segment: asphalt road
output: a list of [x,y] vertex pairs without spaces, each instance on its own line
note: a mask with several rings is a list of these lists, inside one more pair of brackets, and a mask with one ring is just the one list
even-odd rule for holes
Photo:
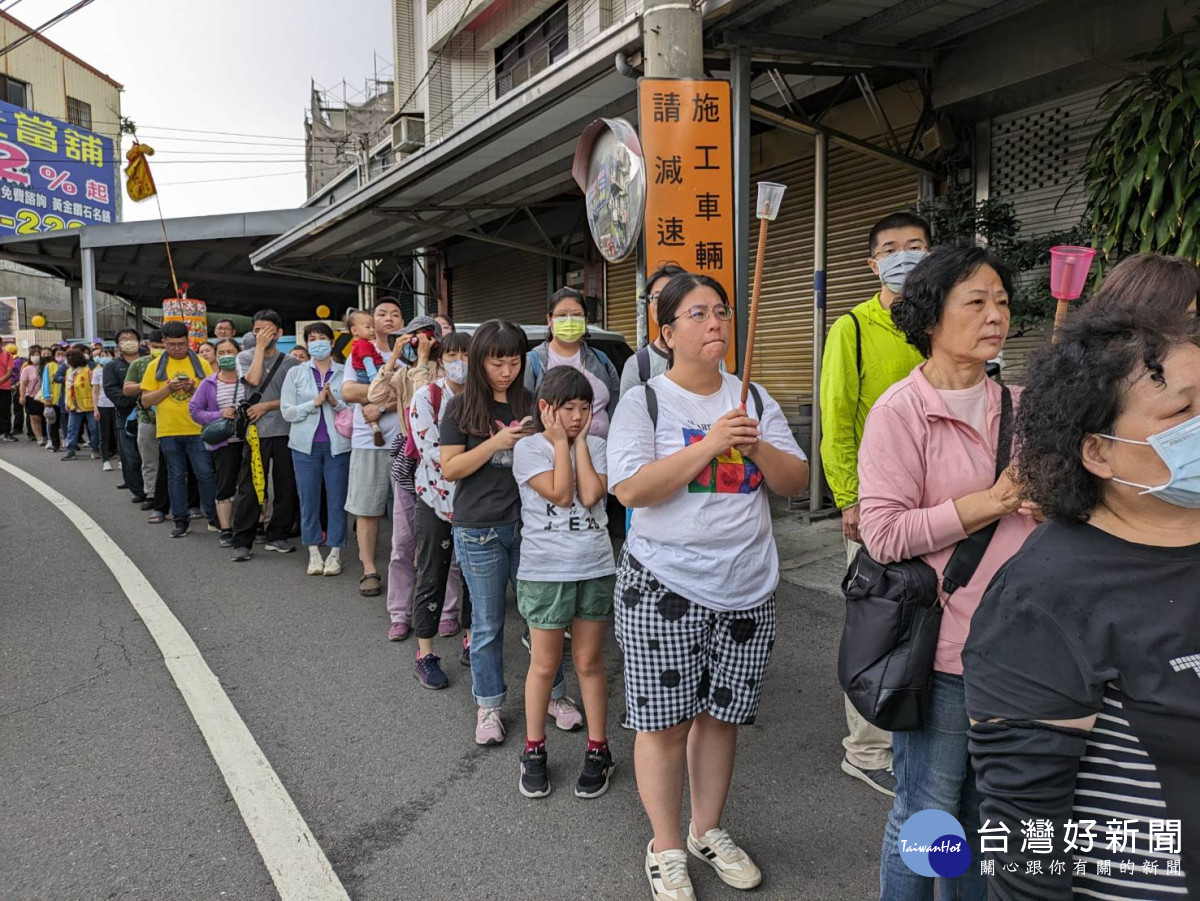
[[[152,526],[117,486],[120,477],[85,459],[67,463],[25,441],[0,445],[0,457],[51,484],[98,521],[136,564],[189,632],[289,793],[352,899],[515,899],[625,901],[649,897],[641,863],[649,834],[632,775],[632,736],[615,725],[623,705],[619,653],[610,638],[611,741],[617,764],[611,792],[596,801],[577,800],[570,791],[585,749],[585,736],[550,731],[552,796],[528,801],[517,792],[525,653],[515,628],[506,636],[509,741],[498,749],[475,746],[468,672],[457,664],[457,639],[441,641],[450,690],[424,691],[412,676],[414,641],[389,643],[384,600],[359,597],[354,566],[337,579],[305,576],[306,554],[266,555],[237,567],[204,531],[171,541],[168,525]],[[155,644],[114,577],[63,513],[25,484],[0,470],[0,655],[0,899],[266,899],[279,897],[242,817]],[[766,873],[758,899],[865,899],[877,896],[877,859],[889,800],[841,774],[842,703],[832,671],[841,610],[830,595],[784,583],[779,592],[779,636],[757,724],[742,731],[738,765],[725,824]],[[692,874],[700,901],[741,898],[693,859]]]

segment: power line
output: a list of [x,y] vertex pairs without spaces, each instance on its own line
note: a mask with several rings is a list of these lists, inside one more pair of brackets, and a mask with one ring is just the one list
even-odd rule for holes
[[95,0],[80,0],[76,4],[63,11],[46,22],[0,49],[0,56],[3,56],[37,36],[42,34],[50,28],[91,4]]
[[241,176],[196,180],[177,182],[164,182],[158,183],[158,187],[168,187],[185,185],[202,184],[276,177],[301,176],[305,175],[304,171],[297,170],[292,172],[272,173],[257,175]]
[[[200,129],[143,124],[138,127],[153,131],[168,131],[212,135],[255,138],[286,141],[303,142],[307,139],[302,137],[219,131],[208,129]],[[93,120],[93,125],[121,126],[122,122],[117,121],[103,120]]]
[[157,145],[162,141],[193,143],[205,143],[229,145],[279,147],[288,148],[294,151],[302,148],[280,141],[245,141],[221,139],[213,139],[142,133],[140,137],[147,139]]

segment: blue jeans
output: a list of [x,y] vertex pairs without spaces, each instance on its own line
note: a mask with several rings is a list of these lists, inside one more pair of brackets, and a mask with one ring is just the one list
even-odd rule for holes
[[211,457],[199,435],[159,437],[159,445],[167,463],[168,489],[172,517],[177,524],[184,524],[190,520],[188,496],[187,470],[189,462],[196,476],[202,508],[209,522],[214,524],[217,520],[215,501],[215,479]]
[[85,425],[92,453],[100,453],[98,423],[94,420],[92,412],[82,412],[70,411],[68,415],[67,438],[67,450],[73,452],[77,451],[82,429]]
[[307,548],[321,545],[320,504],[323,483],[327,494],[328,528],[325,544],[332,548],[344,548],[346,543],[347,516],[344,510],[348,486],[349,452],[333,455],[327,442],[313,442],[311,453],[306,454],[293,449],[292,456],[299,500],[302,542]]
[[[453,527],[455,550],[472,602],[471,637],[471,669],[474,697],[479,707],[500,707],[504,702],[507,690],[503,670],[503,630],[507,604],[506,589],[511,583],[514,587],[520,559],[520,523],[514,523],[493,527],[481,528]],[[551,694],[552,699],[565,695],[564,673],[560,664]]]
[[979,812],[981,800],[969,758],[967,739],[969,722],[965,708],[964,682],[961,676],[935,672],[929,700],[929,720],[921,730],[893,733],[893,765],[897,783],[896,797],[886,825],[881,856],[880,901],[934,901],[934,879],[916,874],[903,863],[898,845],[901,828],[913,814],[926,809],[940,809],[956,817],[964,829],[972,850],[972,865],[964,875],[952,880],[939,878],[939,901],[986,901],[988,894],[986,878],[979,874]]

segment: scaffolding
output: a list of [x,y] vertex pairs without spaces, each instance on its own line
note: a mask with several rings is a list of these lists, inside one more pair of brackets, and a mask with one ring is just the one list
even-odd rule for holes
[[360,171],[360,183],[366,183],[371,149],[381,142],[390,132],[388,121],[392,114],[394,102],[392,65],[375,53],[373,76],[366,79],[361,90],[345,81],[327,88],[312,80],[310,84],[310,104],[305,116],[307,190],[310,197],[349,168],[358,167]]

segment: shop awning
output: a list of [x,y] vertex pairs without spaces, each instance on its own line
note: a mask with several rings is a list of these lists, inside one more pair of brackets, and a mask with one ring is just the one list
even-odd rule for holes
[[[316,306],[324,303],[338,310],[355,301],[354,285],[320,280],[317,276],[282,275],[255,270],[249,256],[266,242],[286,232],[312,215],[309,209],[296,209],[169,219],[166,224],[178,279],[190,285],[189,295],[205,300],[210,311],[248,314],[265,307],[275,308],[284,318],[309,318]],[[69,285],[83,287],[89,257],[94,268],[95,289],[120,296],[134,303],[156,308],[174,293],[159,220],[87,226],[83,228],[0,239],[0,257],[60,278]],[[357,282],[357,266],[345,274]]]
[[[487,112],[436,144],[402,162],[338,204],[322,210],[298,228],[270,242],[251,255],[252,263],[261,270],[286,273],[311,272],[330,265],[335,268],[366,259],[383,259],[456,236],[505,245],[513,243],[496,237],[498,229],[485,224],[510,214],[533,219],[538,204],[577,190],[571,176],[571,160],[580,132],[597,117],[629,115],[635,108],[634,81],[615,71],[614,55],[641,46],[640,20],[635,16],[612,28],[591,46],[494,104]],[[520,248],[560,256],[545,236],[541,242]]]

